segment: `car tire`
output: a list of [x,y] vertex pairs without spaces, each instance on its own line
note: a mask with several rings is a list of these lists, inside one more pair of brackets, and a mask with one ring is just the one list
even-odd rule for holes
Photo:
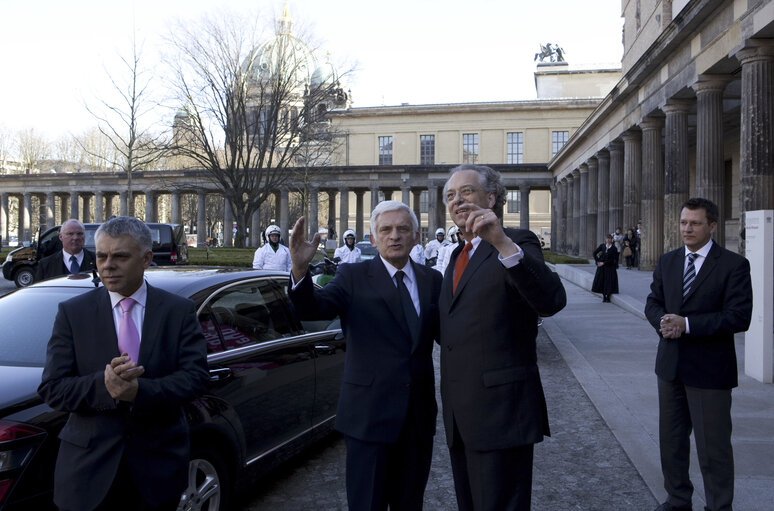
[[34,282],[34,273],[31,267],[22,267],[15,271],[14,275],[14,279],[15,285],[19,288],[26,287],[30,285]]
[[221,456],[212,449],[205,449],[192,452],[189,465],[187,486],[182,495],[177,511],[224,511],[228,510],[232,487],[231,477]]

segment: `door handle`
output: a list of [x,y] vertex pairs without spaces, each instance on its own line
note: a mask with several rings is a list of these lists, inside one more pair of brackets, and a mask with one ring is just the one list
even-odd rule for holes
[[223,381],[230,378],[232,375],[231,369],[227,368],[220,368],[218,369],[213,369],[209,370],[209,380],[212,382],[218,382]]

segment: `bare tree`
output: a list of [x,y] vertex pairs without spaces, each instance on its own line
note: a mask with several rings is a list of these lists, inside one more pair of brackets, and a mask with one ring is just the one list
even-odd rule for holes
[[9,130],[5,126],[0,126],[0,172],[5,173],[8,171],[8,161],[10,160],[13,143],[13,138]]
[[17,138],[18,154],[24,169],[31,172],[36,167],[39,162],[48,158],[50,154],[50,144],[45,137],[35,132],[34,128],[28,128],[18,133]]
[[117,170],[119,154],[110,138],[104,134],[104,132],[97,127],[93,127],[86,130],[80,135],[76,139],[79,148],[78,163],[90,171],[113,171]]
[[347,100],[337,80],[326,80],[321,76],[315,77],[318,65],[306,44],[291,34],[291,25],[287,12],[277,27],[274,39],[260,46],[257,38],[256,23],[246,23],[245,17],[226,14],[206,18],[197,24],[180,24],[169,40],[177,53],[170,63],[173,69],[173,87],[179,104],[185,105],[185,120],[175,118],[174,151],[206,170],[209,179],[227,197],[237,224],[236,245],[242,247],[253,213],[282,185],[292,185],[297,176],[300,157],[306,145],[315,142],[308,127],[316,122],[316,116],[324,116],[325,110]]
[[[97,119],[99,132],[107,138],[114,150],[114,157],[108,157],[104,152],[93,152],[83,143],[84,152],[103,160],[107,167],[115,167],[127,174],[127,197],[133,197],[132,174],[137,170],[152,170],[163,157],[167,143],[163,139],[161,135],[152,131],[150,123],[144,125],[143,118],[155,108],[156,104],[150,97],[149,87],[152,77],[141,65],[141,51],[138,47],[136,39],[133,38],[130,57],[119,56],[123,66],[123,75],[116,79],[113,73],[109,73],[112,86],[117,98],[116,102],[104,99],[99,100],[98,108],[87,106],[88,111]],[[127,213],[130,217],[135,215],[134,201],[129,200],[127,206]]]

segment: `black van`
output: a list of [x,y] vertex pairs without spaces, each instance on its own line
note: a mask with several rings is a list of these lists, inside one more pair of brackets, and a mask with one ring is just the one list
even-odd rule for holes
[[[37,261],[58,251],[62,248],[58,235],[61,226],[56,226],[46,230],[39,238],[39,241],[27,247],[20,247],[10,252],[2,266],[2,272],[5,279],[14,281],[17,287],[26,287],[34,282],[36,270]],[[160,266],[186,264],[188,260],[185,232],[182,225],[162,223],[147,223],[152,235],[153,264]],[[94,235],[100,224],[96,223],[84,223],[85,233],[84,248],[95,251]]]

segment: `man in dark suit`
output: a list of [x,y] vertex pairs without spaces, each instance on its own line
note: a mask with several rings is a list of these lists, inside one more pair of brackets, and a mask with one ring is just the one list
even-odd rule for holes
[[375,207],[371,216],[371,243],[378,247],[379,257],[367,261],[339,266],[335,278],[322,289],[315,290],[306,271],[320,241],[317,233],[310,244],[303,237],[303,216],[295,225],[291,235],[290,246],[293,267],[290,297],[301,317],[312,319],[329,319],[339,315],[347,343],[345,366],[335,426],[344,435],[347,449],[346,484],[349,510],[420,510],[429,473],[437,413],[432,356],[433,342],[438,332],[438,299],[441,283],[440,273],[411,261],[409,255],[419,236],[418,223],[414,212],[401,202],[385,201]]
[[566,294],[558,276],[545,265],[538,238],[529,230],[502,229],[501,221],[506,192],[499,173],[486,166],[463,165],[453,169],[444,189],[444,201],[466,244],[455,249],[445,273],[440,298],[441,390],[444,420],[450,452],[459,510],[497,511],[530,509],[533,453],[533,445],[549,434],[546,404],[536,360],[536,341],[539,317],[553,315],[565,306]]
[[35,282],[64,275],[91,271],[97,267],[94,253],[84,248],[85,234],[84,225],[76,219],[69,219],[62,224],[59,233],[59,238],[62,244],[62,249],[40,260],[37,265]]
[[143,274],[152,261],[151,235],[147,226],[135,218],[117,217],[101,225],[96,234],[97,266],[104,286],[61,303],[48,345],[44,371],[38,392],[52,408],[69,412],[69,419],[59,435],[61,441],[54,474],[54,501],[60,510],[125,509],[175,509],[186,485],[189,456],[188,428],[183,413],[182,405],[204,391],[208,376],[205,342],[191,301],[152,287],[144,281]]
[[749,262],[743,257],[719,246],[710,239],[717,228],[718,208],[712,201],[694,197],[683,204],[680,220],[680,230],[685,246],[662,255],[657,263],[645,309],[646,317],[660,336],[655,369],[658,379],[659,415],[659,433],[662,469],[668,500],[658,507],[658,511],[692,510],[693,486],[689,478],[690,434],[693,429],[696,442],[698,458],[704,482],[707,511],[732,510],[734,481],[733,454],[731,440],[731,389],[737,386],[737,364],[733,334],[747,330],[751,321],[752,293]]

